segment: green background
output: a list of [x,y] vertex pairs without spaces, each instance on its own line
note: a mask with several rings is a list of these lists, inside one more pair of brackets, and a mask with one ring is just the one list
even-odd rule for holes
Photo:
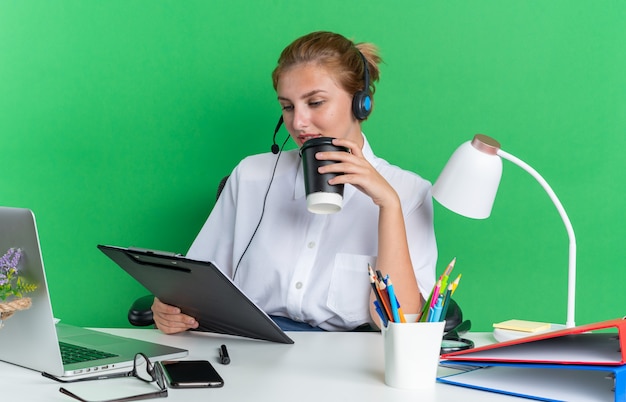
[[[503,149],[530,164],[546,178],[562,201],[576,231],[578,247],[577,325],[626,315],[625,224],[624,214],[626,127],[626,5],[623,1],[503,0],[319,1],[23,1],[0,1],[0,205],[32,208],[35,212],[56,316],[67,322],[88,326],[127,326],[127,307],[146,291],[95,248],[99,243],[185,252],[213,206],[216,184],[245,155],[269,151],[273,129],[281,112],[269,78],[281,49],[298,36],[316,30],[333,30],[352,39],[377,43],[384,58],[375,111],[363,128],[377,154],[434,182],[454,149],[480,132],[500,140]],[[539,184],[521,169],[504,160],[503,178],[491,219],[476,221],[458,216],[435,203],[436,230],[440,252],[438,274],[457,256],[455,272],[464,274],[456,297],[476,330],[490,330],[492,323],[513,318],[564,323],[566,314],[567,234],[556,210]]]

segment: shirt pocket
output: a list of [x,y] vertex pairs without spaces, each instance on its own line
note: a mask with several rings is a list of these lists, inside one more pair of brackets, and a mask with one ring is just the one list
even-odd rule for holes
[[335,256],[334,266],[331,278],[327,302],[328,307],[345,321],[362,323],[370,320],[369,305],[371,287],[368,272],[368,265],[375,266],[376,257],[374,256],[340,253]]

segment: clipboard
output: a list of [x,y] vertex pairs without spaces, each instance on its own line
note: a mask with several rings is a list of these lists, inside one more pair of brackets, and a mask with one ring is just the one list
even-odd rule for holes
[[462,370],[462,372],[437,378],[436,382],[531,399],[545,401],[590,402],[618,402],[626,400],[626,366],[574,365],[519,363],[496,363],[465,362],[455,363],[452,367]]
[[440,359],[452,361],[518,363],[539,363],[563,365],[591,365],[618,366],[626,364],[626,319],[620,318],[526,337],[442,355]]
[[182,312],[196,318],[200,325],[196,330],[232,335],[280,343],[293,344],[293,340],[264,312],[250,299],[226,276],[211,262],[193,260],[177,254],[153,250],[120,247],[104,245],[96,246],[120,267],[162,301],[180,308]]

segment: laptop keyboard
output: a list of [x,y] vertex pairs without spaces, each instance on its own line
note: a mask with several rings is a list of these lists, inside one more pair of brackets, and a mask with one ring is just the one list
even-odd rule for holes
[[76,363],[95,360],[107,358],[112,357],[116,357],[117,355],[106,352],[79,346],[63,342],[59,342],[62,358],[63,364],[67,364]]

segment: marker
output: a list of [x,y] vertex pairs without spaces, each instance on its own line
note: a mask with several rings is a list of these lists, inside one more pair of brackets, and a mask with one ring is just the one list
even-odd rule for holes
[[432,317],[429,317],[429,322],[439,322],[442,310],[443,296],[444,295],[439,296],[435,305],[432,310]]
[[230,358],[227,350],[226,345],[222,344],[219,351],[220,357],[220,363],[226,365],[230,363]]

